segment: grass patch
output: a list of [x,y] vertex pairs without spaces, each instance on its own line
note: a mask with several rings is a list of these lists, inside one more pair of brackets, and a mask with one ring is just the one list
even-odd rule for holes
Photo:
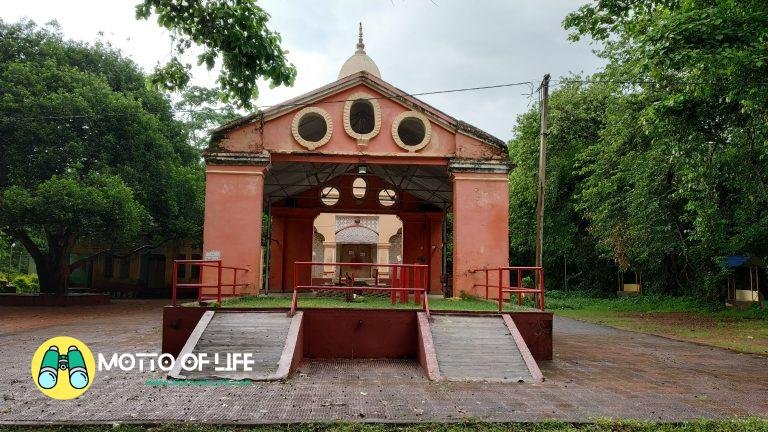
[[739,310],[707,305],[692,297],[667,297],[655,295],[647,295],[613,298],[599,298],[580,293],[549,292],[547,296],[547,308],[558,315],[629,330],[653,334],[710,345],[742,352],[768,355],[768,310],[755,305],[749,309]]
[[744,420],[710,421],[700,421],[685,423],[668,424],[622,420],[598,420],[592,423],[580,424],[547,421],[539,423],[484,423],[480,422],[462,423],[430,423],[406,425],[348,423],[318,423],[256,426],[255,427],[177,424],[172,424],[155,426],[111,425],[91,426],[0,427],[1,432],[39,431],[61,432],[65,431],[92,432],[110,431],[117,432],[219,432],[227,431],[236,432],[252,431],[257,432],[653,432],[768,432],[768,421],[759,419],[746,419]]
[[[299,297],[299,307],[304,308],[353,308],[364,309],[368,308],[375,309],[421,309],[421,305],[415,305],[412,301],[406,304],[397,302],[394,306],[388,297],[372,296],[357,296],[354,301],[348,302],[340,297],[307,297]],[[429,302],[430,310],[469,311],[494,311],[498,309],[496,303],[476,298],[466,297],[457,299],[451,298],[438,298],[430,297]],[[291,304],[291,297],[265,296],[249,296],[224,300],[221,307],[282,308],[289,308]]]

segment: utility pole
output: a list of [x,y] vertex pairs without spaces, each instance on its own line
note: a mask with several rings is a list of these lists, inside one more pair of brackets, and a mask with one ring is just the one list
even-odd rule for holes
[[535,245],[535,266],[539,267],[543,267],[543,251],[544,207],[546,172],[546,149],[548,130],[548,110],[549,90],[550,74],[546,74],[539,88],[541,97],[541,125],[539,154],[538,177],[537,205],[536,212],[537,219]]

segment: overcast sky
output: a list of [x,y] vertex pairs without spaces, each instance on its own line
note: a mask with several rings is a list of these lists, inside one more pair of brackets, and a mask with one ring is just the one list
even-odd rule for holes
[[[341,65],[354,51],[357,40],[357,23],[362,20],[367,54],[377,63],[384,80],[407,92],[412,93],[526,81],[540,81],[544,73],[551,73],[553,78],[572,73],[593,73],[603,64],[587,43],[570,43],[560,24],[564,16],[585,1],[581,0],[517,0],[495,1],[443,0],[370,0],[362,1],[322,0],[266,0],[258,2],[272,17],[269,26],[282,34],[288,57],[299,69],[294,87],[269,89],[268,85],[261,85],[258,105],[276,104],[336,80]],[[67,37],[91,41],[99,38],[98,33],[149,72],[156,63],[169,60],[171,44],[167,34],[153,21],[137,21],[134,17],[135,0],[27,0],[0,2],[0,18],[13,22],[27,16],[40,24],[56,19]],[[453,116],[483,129],[504,140],[511,138],[516,116],[527,110],[531,101],[523,93],[530,91],[523,86],[421,97],[427,102]],[[217,74],[199,68],[195,73],[195,84],[213,86]]]

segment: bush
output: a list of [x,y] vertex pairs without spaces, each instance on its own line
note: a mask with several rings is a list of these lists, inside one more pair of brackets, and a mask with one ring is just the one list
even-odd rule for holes
[[16,287],[16,293],[39,293],[39,280],[37,275],[33,275],[19,274],[12,279],[11,284],[12,286]]

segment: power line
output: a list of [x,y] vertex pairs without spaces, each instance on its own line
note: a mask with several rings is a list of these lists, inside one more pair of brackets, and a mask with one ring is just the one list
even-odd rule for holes
[[[699,81],[677,80],[677,79],[668,81],[652,80],[626,80],[598,79],[594,80],[590,79],[573,79],[560,77],[558,80],[553,80],[552,82],[560,85],[572,83],[593,84],[622,84],[626,85],[630,84],[637,85],[648,84],[671,85],[715,85],[728,84],[724,81]],[[750,85],[761,86],[768,86],[768,82],[753,82],[740,80],[738,83],[742,87]]]
[[[382,100],[401,99],[407,97],[425,96],[466,92],[470,92],[520,86],[528,86],[529,92],[522,95],[532,99],[536,90],[534,81],[522,81],[518,82],[508,83],[431,91],[408,93],[402,95],[369,97],[365,98],[331,100],[316,102],[283,103],[270,105],[258,105],[254,107],[258,110],[271,108],[296,107],[302,107],[312,105],[344,103],[359,100]],[[600,84],[629,85],[647,85],[651,84],[684,86],[685,85],[714,85],[727,84],[722,81],[689,81],[683,80],[665,81],[642,79],[615,80],[611,79],[573,79],[565,77],[561,77],[551,81],[551,85],[563,85],[571,83],[576,83],[593,85]],[[25,117],[3,116],[2,118],[8,120],[54,120],[117,117],[132,114],[126,113],[113,114],[101,113],[99,114],[65,115],[61,116],[29,116]],[[173,109],[169,111],[174,114],[197,113],[209,111],[217,111],[232,110],[232,107],[208,107],[199,109]],[[739,81],[740,86],[768,86],[768,82],[759,82]]]
[[[407,93],[402,95],[390,96],[384,96],[361,98],[332,100],[316,102],[284,103],[269,105],[259,105],[255,107],[260,110],[268,108],[299,107],[312,105],[341,103],[352,102],[359,100],[369,100],[400,99],[406,97],[411,97],[476,91],[518,86],[528,86],[533,94],[533,82],[527,81],[520,82],[481,86],[412,93]],[[117,117],[131,114],[125,113],[117,114],[92,114],[76,115],[54,116],[39,116],[19,117],[5,116],[4,119],[29,120],[77,119],[88,118]],[[213,108],[182,110],[171,110],[171,113],[193,113],[209,111],[216,111],[229,110],[232,108],[226,107]]]

